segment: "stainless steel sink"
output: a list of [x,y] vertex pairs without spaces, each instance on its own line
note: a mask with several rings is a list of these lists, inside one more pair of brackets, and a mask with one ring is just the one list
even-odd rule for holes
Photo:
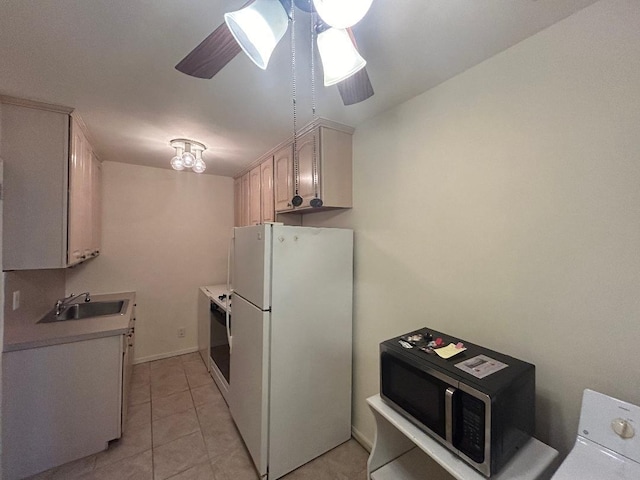
[[124,315],[127,309],[128,304],[128,300],[117,300],[113,301],[93,301],[85,303],[76,303],[68,305],[57,316],[54,308],[37,323],[46,323],[72,320],[76,320],[94,317],[117,315]]

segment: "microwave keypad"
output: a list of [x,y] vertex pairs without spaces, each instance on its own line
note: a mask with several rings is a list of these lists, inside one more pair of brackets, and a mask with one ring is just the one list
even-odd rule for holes
[[462,398],[462,429],[459,449],[475,462],[480,463],[484,462],[484,446],[485,436],[484,413],[485,408],[484,403],[475,398],[465,394]]

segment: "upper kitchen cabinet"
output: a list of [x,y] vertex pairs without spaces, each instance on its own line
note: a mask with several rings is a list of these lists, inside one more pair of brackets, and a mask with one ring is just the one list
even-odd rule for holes
[[[236,226],[250,225],[274,221],[277,213],[307,213],[329,209],[352,208],[352,128],[323,119],[320,119],[307,125],[299,131],[296,141],[299,168],[295,169],[293,137],[287,140],[265,154],[235,177],[235,201],[236,213],[240,207],[247,210],[246,216],[236,214]],[[302,203],[296,207],[291,203],[296,191],[302,199]],[[312,201],[315,197],[323,201],[321,207],[312,207]]]
[[[235,221],[235,226],[257,225],[266,222],[273,222],[275,217],[273,202],[273,158],[269,157],[255,166],[249,171],[240,177],[236,178],[234,182],[234,193],[236,214]],[[240,210],[242,213],[239,215],[236,213]]]
[[64,268],[98,255],[100,250],[100,228],[101,166],[90,145],[80,119],[68,108],[0,96],[2,137],[1,152],[4,163],[3,270]]
[[[275,163],[276,192],[276,211],[281,213],[294,211],[304,213],[325,209],[352,207],[352,128],[326,122],[321,120],[319,123],[311,124],[301,131],[301,136],[296,140],[298,155],[298,168],[296,173],[295,161]],[[298,194],[302,199],[302,205],[294,207],[291,202],[296,190],[296,183]],[[278,190],[286,184],[290,186],[290,196],[285,204],[285,195]],[[322,208],[313,208],[310,202],[316,197],[322,200]]]

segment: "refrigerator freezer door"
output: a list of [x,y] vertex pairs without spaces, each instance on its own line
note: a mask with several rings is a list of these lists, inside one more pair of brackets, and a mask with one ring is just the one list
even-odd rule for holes
[[240,297],[234,295],[233,306],[233,321],[232,325],[233,345],[231,357],[231,377],[229,401],[230,411],[248,449],[255,465],[261,476],[267,474],[268,416],[268,373],[270,313],[262,311]]
[[[234,228],[233,288],[236,294],[243,297],[262,310],[268,310],[270,306],[271,242],[271,225],[258,225],[253,226]],[[234,304],[234,320],[235,318],[235,302]]]

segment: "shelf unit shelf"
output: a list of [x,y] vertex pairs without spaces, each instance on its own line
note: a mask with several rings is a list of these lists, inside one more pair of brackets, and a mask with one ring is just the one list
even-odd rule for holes
[[[484,476],[383,402],[379,394],[366,399],[375,418],[376,424],[376,436],[367,465],[368,479],[373,480],[417,480],[426,478],[437,480],[454,478],[458,480],[487,480]],[[559,453],[554,449],[532,437],[497,475],[490,477],[495,480],[541,480],[550,478]]]

